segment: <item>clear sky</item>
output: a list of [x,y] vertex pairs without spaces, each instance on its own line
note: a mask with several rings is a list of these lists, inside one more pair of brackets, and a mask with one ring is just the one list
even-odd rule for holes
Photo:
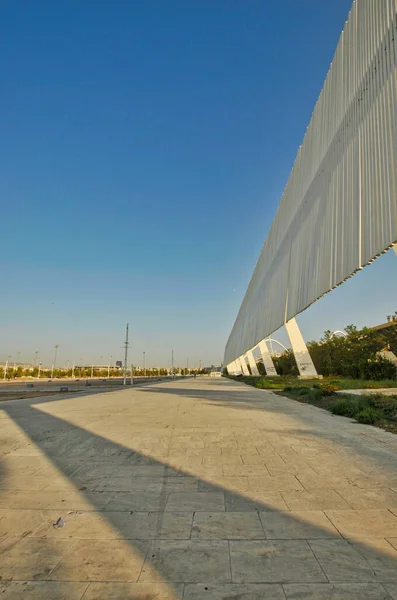
[[[145,350],[148,365],[169,364],[173,347],[177,365],[221,362],[224,347],[320,91],[352,1],[284,0],[243,0],[19,1],[5,0],[0,6],[1,38],[0,182],[1,206],[0,265],[2,269],[0,303],[0,361],[21,351],[21,359],[30,362],[36,349],[44,362],[51,362],[53,344],[59,344],[59,361],[105,362],[121,357],[125,323],[130,322],[133,361],[138,365]],[[320,336],[323,329],[380,322],[397,308],[397,258],[390,253],[299,317],[306,340]]]

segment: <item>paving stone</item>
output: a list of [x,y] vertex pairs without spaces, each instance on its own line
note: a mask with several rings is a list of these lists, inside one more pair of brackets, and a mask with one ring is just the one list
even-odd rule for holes
[[285,584],[284,589],[287,600],[390,600],[390,597],[381,584],[371,583],[364,583],[362,584],[357,583],[353,584]]
[[266,475],[268,476],[249,477],[250,487],[252,491],[280,491],[301,490],[303,489],[301,484],[295,476],[291,474],[284,474],[272,477],[274,476]]
[[353,509],[366,509],[393,508],[397,509],[397,494],[388,488],[373,489],[375,490],[358,488],[357,486],[348,486],[350,487],[338,489],[338,493],[346,500]]
[[14,537],[23,536],[30,536],[41,526],[46,524],[51,525],[56,521],[59,516],[58,512],[47,510],[26,510],[4,509],[0,509],[0,536],[10,536]]
[[34,537],[51,538],[59,539],[62,538],[87,539],[115,539],[118,535],[130,513],[128,512],[117,512],[109,513],[88,511],[73,511],[62,516],[66,524],[60,529],[54,528],[52,524],[46,524],[39,527],[34,533]]
[[336,491],[327,489],[320,489],[309,492],[305,490],[285,491],[281,493],[284,500],[290,510],[315,510],[338,509],[351,509],[350,505]]
[[179,492],[177,493],[170,493],[168,499],[165,509],[165,511],[177,511],[181,512],[200,511],[225,511],[224,494],[220,492]]
[[248,477],[241,477],[221,477],[217,478],[215,484],[210,482],[204,481],[200,481],[198,487],[199,491],[216,491],[220,487],[224,490],[240,492],[250,492],[250,486]]
[[346,540],[310,540],[310,545],[315,555],[324,571],[331,582],[346,582],[350,581],[363,582],[370,582],[375,580],[375,575],[369,563],[364,556],[360,553]]
[[153,542],[140,576],[139,581],[146,582],[153,582],[163,579],[169,582],[230,582],[231,578],[228,542],[224,541],[175,541]]
[[49,576],[50,580],[73,581],[129,581],[136,582],[143,566],[146,554],[149,548],[149,542],[135,540],[132,546],[128,541],[110,540],[77,540],[71,550]]
[[320,582],[328,581],[306,541],[289,540],[287,541],[230,541],[230,546],[233,581],[238,582],[267,582],[271,583],[302,582]]
[[[381,582],[390,587],[390,596],[395,596],[395,547],[397,543],[395,490],[387,490],[397,482],[397,444],[393,435],[371,427],[361,426],[279,396],[230,381],[202,379],[90,395],[6,403],[0,415],[2,433],[0,447],[6,454],[7,476],[0,483],[0,553],[11,552],[13,582],[7,581],[7,593],[19,597],[22,574],[40,574],[36,566],[51,568],[54,557],[61,556],[50,576],[50,585],[39,591],[40,597],[50,598],[54,590],[74,599],[75,585],[90,586],[84,593],[100,597],[157,597],[160,592],[180,600],[184,581],[185,593],[197,598],[238,596],[246,598],[278,597],[283,583],[298,585],[283,588],[307,598],[361,598],[383,597]],[[310,536],[310,544],[300,539],[232,539],[237,535],[254,538],[258,531],[259,513],[269,536],[292,538]],[[14,544],[40,544],[13,557]],[[10,576],[11,565],[0,558],[0,576]],[[332,530],[331,521],[317,515],[324,510],[349,543]],[[58,531],[51,526],[60,515],[67,523]],[[231,584],[229,547],[236,581]],[[191,532],[193,511],[200,530]],[[323,570],[312,551],[313,547],[325,565]],[[37,586],[22,595],[35,597]],[[160,552],[147,552],[161,543]],[[329,572],[334,588],[327,580],[324,571]],[[138,582],[143,563],[146,570]],[[338,541],[346,545],[329,546]],[[202,534],[215,539],[200,539]]]
[[281,585],[275,584],[186,584],[183,598],[186,600],[201,600],[205,599],[212,600],[285,600],[285,596]]
[[22,597],[30,600],[81,600],[85,591],[88,587],[88,583],[75,582],[21,581],[11,581],[13,582],[0,583],[0,595],[3,600],[20,600]]
[[262,511],[269,511],[278,510],[287,511],[288,507],[283,498],[280,492],[250,492],[245,496],[231,492],[225,492],[225,497],[226,511],[231,512]]
[[397,581],[397,551],[392,539],[388,540],[384,539],[374,539],[372,538],[367,540],[360,540],[360,543],[352,542],[352,546],[356,549],[358,553],[363,555],[374,572],[378,581]]
[[348,487],[350,483],[349,479],[338,473],[334,474],[331,472],[327,475],[307,474],[299,476],[299,481],[306,490],[310,491],[314,491],[318,489],[339,489],[343,487]]
[[141,539],[145,540],[154,539],[190,539],[193,519],[193,512],[162,512],[151,512],[147,513],[139,512],[135,512],[129,515],[120,527],[118,537],[130,539]]
[[160,584],[156,583],[116,583],[103,582],[99,583],[90,583],[88,588],[84,595],[84,600],[175,600],[183,598],[183,584],[168,585],[165,583]]
[[397,517],[387,510],[383,509],[378,510],[374,509],[368,509],[364,510],[330,510],[324,511],[333,524],[344,537],[361,539],[370,538],[397,537]]
[[397,600],[397,583],[384,583],[383,586],[386,590],[390,596],[393,600]]
[[146,491],[151,492],[167,493],[174,492],[181,492],[198,491],[201,481],[195,477],[178,476],[176,477],[157,478],[157,481],[152,481],[146,486]]
[[271,512],[260,512],[261,520],[267,539],[302,539],[331,538],[340,537],[338,532],[323,512],[319,511]]
[[168,493],[164,494],[153,492],[136,493],[130,492],[121,492],[115,494],[104,509],[106,512],[111,511],[135,511],[144,512],[157,511],[165,508],[168,497]]
[[265,537],[261,523],[257,513],[253,512],[230,513],[226,512],[197,512],[194,517],[192,532],[192,539],[200,539],[204,540],[217,539],[221,540],[244,539],[264,539]]
[[0,545],[0,575],[2,579],[46,579],[63,557],[73,545],[73,541],[67,540],[46,540],[31,538],[8,538],[5,542]]

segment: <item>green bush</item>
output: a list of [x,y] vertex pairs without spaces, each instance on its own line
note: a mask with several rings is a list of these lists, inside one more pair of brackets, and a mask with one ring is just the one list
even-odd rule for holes
[[325,383],[319,387],[323,396],[330,396],[334,394],[339,388],[338,386],[330,383]]
[[397,421],[397,398],[394,396],[384,396],[380,394],[372,395],[373,405],[374,407],[381,411],[384,417],[385,418],[390,421]]
[[362,374],[365,379],[377,380],[390,379],[395,380],[397,377],[397,368],[392,362],[382,356],[378,356],[376,361],[371,361],[367,363],[363,366],[363,372]]
[[355,415],[355,419],[359,422],[365,424],[374,424],[380,420],[381,420],[383,416],[382,412],[378,409],[371,406],[367,406],[367,407],[359,412]]
[[312,389],[308,390],[308,397],[310,400],[311,401],[315,401],[319,400],[323,397],[323,393],[321,389],[319,388],[315,388],[313,387]]
[[352,399],[342,398],[337,400],[331,405],[330,410],[334,415],[338,415],[342,416],[353,417],[358,411],[358,403],[357,399]]

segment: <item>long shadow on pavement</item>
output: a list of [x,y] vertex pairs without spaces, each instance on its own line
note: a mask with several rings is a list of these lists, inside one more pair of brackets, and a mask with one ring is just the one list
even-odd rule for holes
[[[243,482],[220,476],[221,484],[213,480],[218,478],[197,467],[200,476],[195,476],[195,467],[184,468],[184,458],[174,459],[172,452],[160,460],[128,447],[128,431],[123,432],[124,443],[118,443],[43,411],[35,400],[1,407],[30,439],[32,451],[36,448],[47,457],[65,482],[71,485],[88,506],[79,511],[68,487],[57,491],[56,483],[40,481],[40,470],[36,473],[39,486],[30,494],[25,491],[26,507],[21,492],[7,488],[7,472],[2,490],[13,493],[19,503],[17,507],[9,500],[11,510],[2,509],[0,532],[5,537],[0,545],[0,573],[4,581],[10,579],[53,582],[39,585],[57,586],[46,594],[46,587],[40,588],[41,597],[73,598],[84,592],[84,599],[114,597],[134,599],[163,597],[188,599],[215,598],[330,598],[333,592],[330,582],[334,582],[342,598],[378,599],[391,598],[379,581],[388,582],[397,595],[397,554],[390,546],[348,542],[323,514],[292,514],[272,497],[272,489],[265,486],[272,480],[265,468],[263,488],[256,491],[231,489],[233,485],[242,486]],[[171,591],[169,596],[156,596],[152,583],[164,581]],[[22,583],[2,584],[11,596],[20,593]],[[19,527],[13,521],[11,534],[7,528],[10,511],[18,511]],[[59,515],[67,521],[61,529],[52,528],[53,519]],[[158,443],[164,443],[165,454],[175,438],[158,438]],[[139,585],[117,587],[118,582],[139,581]],[[397,538],[397,518],[388,531]],[[40,514],[30,526],[33,506]],[[172,394],[189,395],[189,391],[173,389]],[[103,581],[114,581],[112,595],[108,584]],[[151,388],[151,392],[165,392],[164,388]],[[86,589],[88,581],[98,581]],[[43,492],[35,499],[33,492]]]

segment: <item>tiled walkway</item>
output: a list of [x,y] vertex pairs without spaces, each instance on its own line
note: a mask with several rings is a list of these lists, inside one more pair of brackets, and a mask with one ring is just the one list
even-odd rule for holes
[[[25,598],[51,600],[155,599],[344,600],[379,600],[397,598],[397,437],[263,391],[226,380],[195,379],[107,393],[0,403],[0,591],[2,600]],[[60,516],[66,522],[62,528],[52,527]]]

